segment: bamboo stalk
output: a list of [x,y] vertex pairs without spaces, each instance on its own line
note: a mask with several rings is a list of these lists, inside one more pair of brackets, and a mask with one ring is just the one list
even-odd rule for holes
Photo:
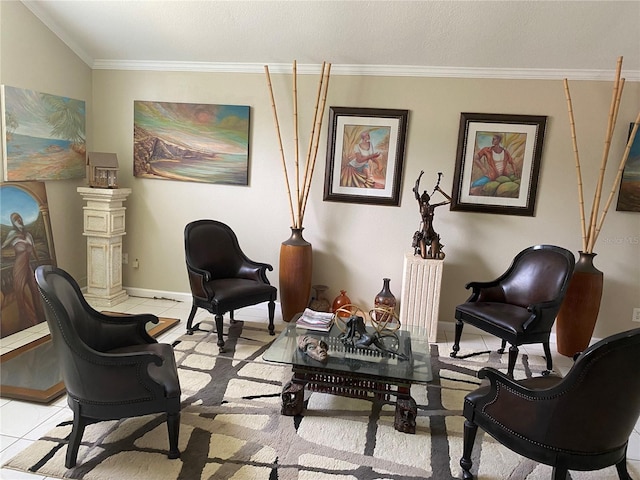
[[296,228],[296,221],[294,213],[287,170],[283,146],[281,137],[279,124],[275,102],[269,70],[267,64],[264,67],[267,80],[267,84],[269,90],[277,136],[281,157],[284,174],[287,195],[289,203],[292,225]]
[[294,158],[295,174],[295,183],[296,193],[295,197],[296,201],[297,215],[294,226],[299,229],[300,225],[301,210],[300,195],[300,184],[299,161],[298,121],[297,80],[297,63],[295,59],[293,62],[293,73],[292,77],[293,87],[293,117],[294,139],[294,150],[295,154]]
[[321,99],[321,94],[323,86],[324,75],[326,63],[323,60],[321,72],[320,79],[318,83],[318,88],[314,110],[313,121],[312,126],[306,157],[305,173],[303,181],[303,196],[300,200],[302,203],[304,200],[304,193],[308,187],[306,187],[308,180],[309,172],[311,165],[311,157],[313,142],[315,135],[315,130],[317,121],[318,109],[319,104]]
[[599,209],[603,183],[613,132],[612,128],[615,123],[614,117],[615,111],[615,104],[620,85],[620,79],[622,63],[622,57],[620,56],[617,61],[616,74],[609,113],[608,124],[606,132],[602,157],[599,175],[591,211],[590,228],[588,236],[587,253],[592,253],[594,242],[597,214]]
[[579,155],[578,150],[572,102],[569,90],[568,80],[565,77],[564,82],[565,95],[567,102],[567,106],[568,110],[571,134],[575,163],[577,179],[580,221],[581,219],[582,245],[582,251],[586,251],[587,247],[587,239],[583,192],[583,188]]
[[305,211],[309,193],[316,160],[322,121],[326,104],[326,100],[328,89],[331,65],[328,62],[326,71],[323,76],[324,88],[322,95],[321,108],[320,113],[316,120],[318,124],[315,133],[316,138],[314,150],[312,156],[312,164],[306,190],[303,201],[303,207],[302,211],[304,217],[304,211]]
[[640,110],[635,121],[634,126],[630,135],[622,158],[618,168],[618,171],[604,209],[602,213],[596,229],[593,241],[594,245],[597,239],[614,196],[616,188],[620,183],[627,160],[634,140],[640,126]]

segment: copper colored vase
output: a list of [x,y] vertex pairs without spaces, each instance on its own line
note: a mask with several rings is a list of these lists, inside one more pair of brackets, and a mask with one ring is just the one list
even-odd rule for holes
[[574,272],[556,320],[557,349],[560,354],[570,357],[585,350],[589,345],[594,330],[600,307],[603,287],[603,273],[593,265],[593,260],[596,254],[579,252],[579,258],[575,266]]
[[286,323],[292,320],[295,314],[303,312],[308,304],[311,291],[312,263],[312,245],[303,238],[302,233],[303,228],[297,228],[291,227],[291,237],[282,243],[280,251],[279,276],[279,294],[283,319]]
[[[340,294],[334,300],[332,304],[332,312],[336,312],[340,308],[346,305],[351,304],[351,300],[346,294],[346,290],[340,290]],[[345,311],[338,313],[338,316],[343,317],[349,317],[349,313]]]

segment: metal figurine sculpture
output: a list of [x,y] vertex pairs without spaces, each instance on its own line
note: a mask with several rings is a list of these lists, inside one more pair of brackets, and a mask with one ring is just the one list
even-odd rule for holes
[[452,200],[450,196],[440,188],[440,184],[442,173],[438,172],[438,180],[433,190],[432,195],[436,192],[441,193],[446,199],[446,201],[434,204],[430,203],[431,197],[426,190],[420,196],[419,191],[419,184],[424,171],[421,171],[419,176],[416,181],[413,190],[415,197],[418,202],[422,220],[420,225],[421,229],[415,232],[412,245],[414,249],[414,255],[419,255],[425,259],[444,259],[445,255],[442,250],[444,246],[440,241],[440,237],[433,228],[433,221],[435,208],[444,205],[449,204]]

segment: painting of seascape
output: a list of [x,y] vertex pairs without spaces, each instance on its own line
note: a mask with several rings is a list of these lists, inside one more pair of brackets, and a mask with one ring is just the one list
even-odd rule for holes
[[[623,211],[640,212],[640,129],[634,139],[631,148],[623,173],[620,185],[616,210]],[[632,122],[629,128],[630,135],[634,125]]]
[[249,106],[239,106],[140,101],[134,101],[134,173],[136,177],[218,184],[248,185],[249,135]]
[[85,108],[84,101],[3,85],[0,93],[2,101],[2,141],[5,181],[48,180],[82,178],[86,177]]

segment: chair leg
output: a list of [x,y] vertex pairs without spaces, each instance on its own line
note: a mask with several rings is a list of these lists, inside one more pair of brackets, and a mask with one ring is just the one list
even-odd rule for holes
[[194,330],[192,326],[193,321],[198,307],[195,305],[193,305],[190,314],[188,318],[186,329],[187,329],[187,335],[192,335]]
[[216,328],[218,340],[217,339],[217,344],[221,352],[223,351],[223,348],[225,344],[223,336],[223,315],[221,314],[216,314],[215,317]]
[[472,466],[471,456],[478,426],[475,423],[469,420],[465,420],[463,436],[463,454],[459,464],[463,470],[463,480],[473,480],[474,476],[471,474],[470,470]]
[[459,345],[461,337],[464,324],[463,324],[462,320],[457,319],[455,326],[455,336],[454,343],[452,348],[452,352],[450,353],[450,357],[455,358],[460,348]]
[[501,343],[501,348],[497,350],[497,353],[502,354],[503,354],[506,347],[507,341],[503,339]]
[[275,335],[274,317],[275,313],[275,301],[271,300],[268,304],[268,308],[269,322],[268,330],[270,335]]
[[234,312],[235,311],[231,310],[229,312],[230,323],[235,325],[236,321],[234,317]]
[[73,425],[68,444],[65,463],[65,467],[69,469],[75,467],[80,444],[85,428],[91,422],[79,413],[79,407],[77,404],[74,410]]
[[519,351],[518,347],[514,345],[511,345],[509,349],[508,368],[507,375],[511,378],[513,378],[513,374],[515,366]]
[[167,413],[167,423],[169,442],[169,451],[167,455],[169,459],[176,459],[180,457],[180,452],[178,448],[178,443],[180,423],[180,412],[175,413]]
[[552,475],[552,480],[566,480],[568,472],[568,468],[558,466],[554,466],[553,468]]
[[549,342],[544,342],[543,345],[544,352],[546,360],[546,364],[547,370],[542,372],[543,375],[549,375],[553,368],[553,362],[551,354]]
[[620,480],[633,480],[631,476],[629,474],[627,468],[627,462],[626,455],[621,461],[616,464],[616,467],[618,474]]

